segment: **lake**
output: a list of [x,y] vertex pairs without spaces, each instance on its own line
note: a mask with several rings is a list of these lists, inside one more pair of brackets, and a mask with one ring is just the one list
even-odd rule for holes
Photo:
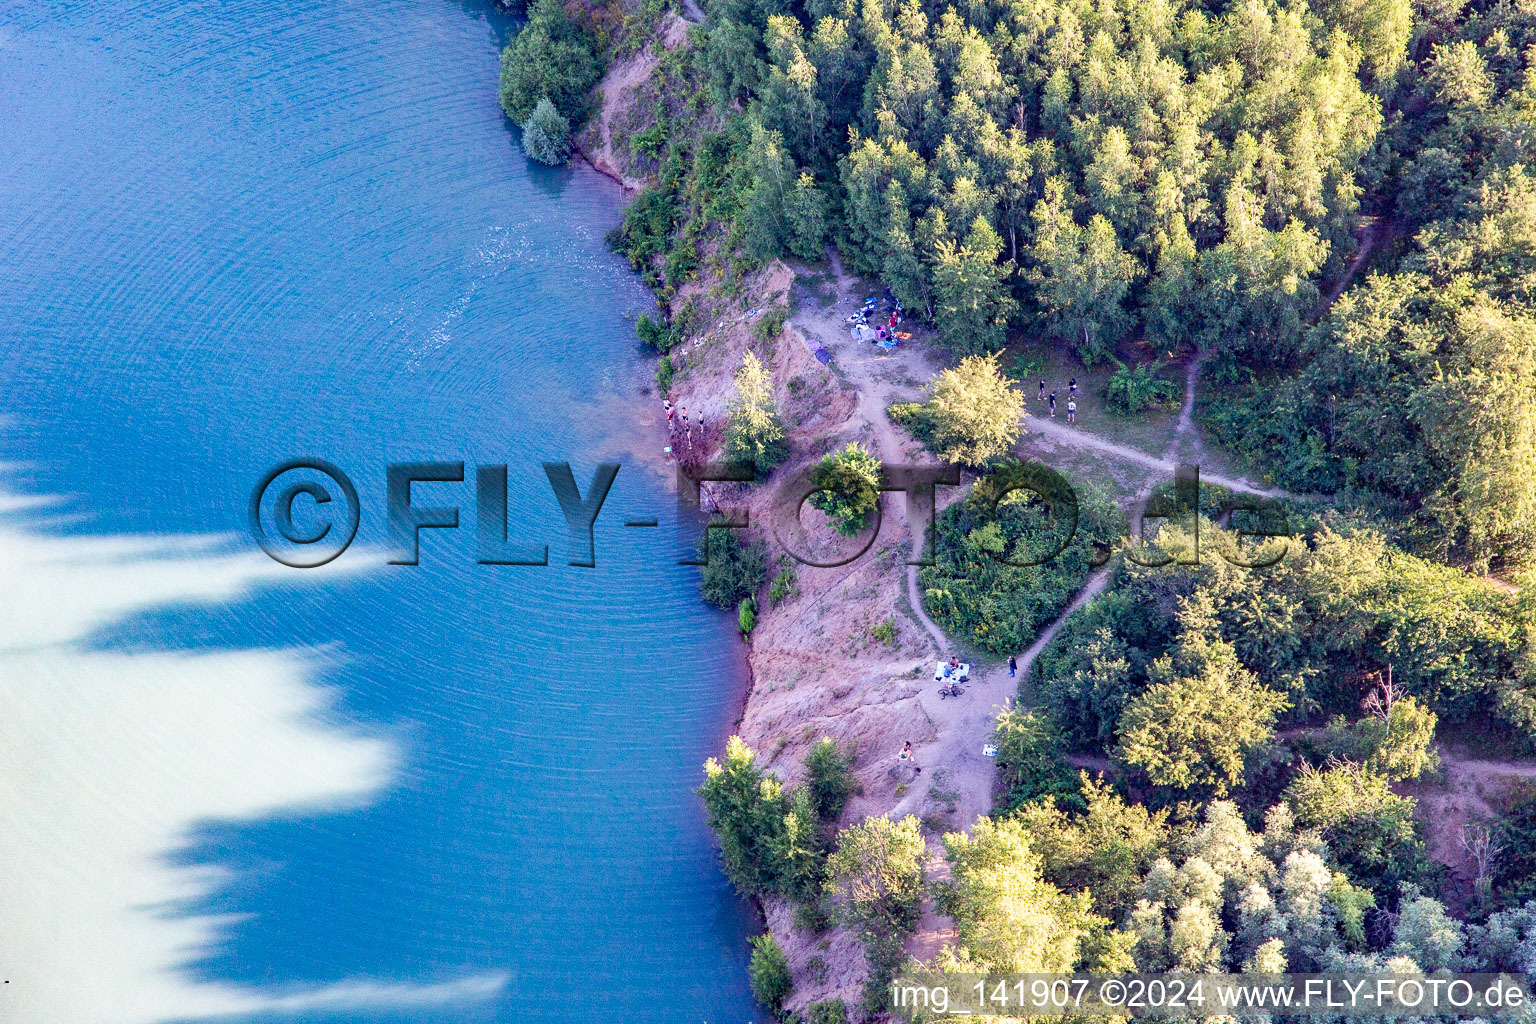
[[[531,166],[496,105],[497,56],[512,23],[488,4],[439,2],[0,2],[0,383],[0,704],[0,975],[0,1019],[90,1022],[194,1019],[486,1021],[747,1021],[755,1016],[744,965],[754,919],[722,879],[694,789],[740,710],[745,663],[733,620],[700,604],[695,569],[677,565],[676,518],[650,361],[638,350],[630,320],[652,300],[602,238],[621,216],[622,190],[589,169]],[[253,486],[273,465],[301,455],[328,459],[355,480],[362,512],[357,543],[325,570],[287,569],[258,554],[245,513]],[[459,506],[461,529],[423,531],[419,566],[386,565],[385,467],[401,461],[464,461],[467,482],[416,484],[414,503]],[[549,544],[548,567],[476,565],[474,473],[478,464],[508,464],[513,538]],[[599,461],[623,464],[596,527],[596,567],[567,566],[566,526],[540,463],[568,460],[583,494]],[[624,529],[624,520],[649,517],[658,529]]]

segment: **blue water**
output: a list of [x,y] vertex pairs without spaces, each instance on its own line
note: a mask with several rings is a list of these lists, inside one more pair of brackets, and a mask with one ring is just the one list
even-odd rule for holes
[[[355,479],[364,509],[356,556],[385,542],[384,465],[393,460],[444,459],[511,464],[513,534],[551,544],[549,568],[475,566],[473,483],[418,485],[418,503],[461,505],[463,530],[425,535],[420,568],[382,567],[321,585],[271,587],[228,607],[171,609],[116,628],[99,643],[152,648],[321,648],[333,654],[319,682],[340,689],[344,718],[402,741],[404,766],[393,786],[368,808],[250,825],[207,823],[186,859],[233,868],[232,880],[198,910],[242,915],[188,974],[252,987],[510,971],[510,985],[490,1003],[377,1013],[379,1019],[536,1021],[745,1021],[754,1015],[743,967],[750,916],[721,879],[695,796],[700,761],[719,748],[742,699],[742,654],[729,622],[699,604],[694,571],[674,565],[673,514],[647,366],[625,317],[649,304],[641,285],[602,245],[624,196],[588,169],[530,166],[496,106],[496,58],[511,25],[486,3],[442,0],[0,3],[0,461],[25,463],[5,476],[8,489],[63,495],[81,533],[225,533],[246,546],[245,505],[252,485],[272,464],[300,454],[329,458]],[[598,526],[596,569],[565,566],[565,528],[538,462],[568,459],[583,490],[597,461],[624,462]],[[660,530],[624,530],[624,518],[659,516]]]

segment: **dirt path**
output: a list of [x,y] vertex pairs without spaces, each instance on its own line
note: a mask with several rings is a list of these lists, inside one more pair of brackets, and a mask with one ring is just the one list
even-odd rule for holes
[[[883,356],[875,346],[851,339],[844,318],[863,303],[858,279],[846,273],[835,248],[828,251],[834,282],[834,300],[828,307],[799,311],[789,323],[805,334],[820,341],[833,356],[834,363],[847,384],[857,392],[859,414],[872,433],[870,449],[886,464],[915,462],[921,456],[910,448],[886,414],[886,407],[899,396],[897,391],[905,382],[895,378],[890,369],[899,364],[893,357]],[[917,566],[906,567],[907,598],[914,618],[922,625],[941,653],[952,645],[939,626],[927,615],[920,597]],[[887,501],[882,510],[886,519],[894,518],[898,531],[892,537],[911,538],[915,549],[921,541],[910,527],[904,501]],[[930,374],[933,369],[924,359],[923,371]]]
[[1499,816],[1502,798],[1517,785],[1536,779],[1536,763],[1515,760],[1491,761],[1472,756],[1454,744],[1438,743],[1437,748],[1441,758],[1442,769],[1427,779],[1395,784],[1394,790],[1419,800],[1418,816],[1425,826],[1426,851],[1431,859],[1448,866],[1466,896],[1470,896],[1476,873],[1475,862],[1462,842],[1464,831],[1469,825],[1490,824]]
[[1358,274],[1378,244],[1393,237],[1401,227],[1396,221],[1384,221],[1379,218],[1370,218],[1362,222],[1358,238],[1359,248],[1342,277],[1325,295],[1320,310],[1325,311],[1332,305]]
[[[954,826],[964,828],[991,811],[996,773],[994,761],[983,754],[997,714],[1016,698],[1020,681],[1070,617],[1106,588],[1112,570],[1107,566],[1091,574],[1065,610],[1017,658],[1019,676],[1010,676],[1005,662],[974,670],[965,694],[957,699],[940,698],[937,687],[926,683],[914,697],[933,726],[933,734],[916,747],[916,764],[922,769],[887,813],[893,818],[939,812]],[[849,388],[857,392],[862,434],[883,462],[909,462],[921,457],[920,450],[891,423],[885,410],[892,401],[907,398],[938,369],[921,346],[903,346],[890,356],[849,336],[844,317],[862,305],[861,281],[844,271],[837,254],[832,251],[833,302],[813,309],[806,303],[791,320],[791,326],[822,343],[832,355],[834,367]],[[1072,448],[1137,465],[1148,472],[1129,509],[1135,525],[1155,485],[1169,479],[1179,461],[1197,461],[1203,448],[1194,421],[1195,396],[1202,362],[1197,356],[1188,366],[1182,409],[1166,452],[1161,458],[1072,426],[1031,416],[1025,428]],[[929,910],[908,948],[919,959],[934,956],[944,943],[953,941],[952,923]],[[926,629],[940,657],[954,649],[953,643],[923,609],[916,566],[908,566],[904,579],[913,617]],[[1240,492],[1275,498],[1283,493],[1240,480],[1211,474],[1203,479]],[[891,508],[903,536],[912,537],[904,507]],[[932,839],[933,871],[944,872],[939,843]]]
[[[966,826],[991,810],[995,767],[981,751],[997,714],[1016,696],[1019,682],[1071,615],[1106,587],[1110,570],[1108,566],[1091,574],[1067,608],[1017,657],[1019,677],[1009,677],[1005,659],[992,667],[973,671],[971,684],[961,699],[941,699],[936,686],[925,686],[916,699],[934,726],[934,735],[917,747],[917,764],[930,767],[889,812],[894,818],[909,813],[922,814],[939,804],[956,824]],[[836,251],[829,251],[833,285],[833,302],[813,309],[804,304],[789,323],[826,347],[843,382],[858,394],[858,409],[871,449],[885,462],[906,462],[921,457],[917,447],[892,424],[885,411],[890,402],[908,397],[938,369],[922,346],[906,345],[889,355],[849,336],[845,317],[863,304],[862,282],[845,271]],[[1024,428],[1067,446],[1141,466],[1148,472],[1128,510],[1135,525],[1155,484],[1168,480],[1179,462],[1198,459],[1203,448],[1194,420],[1195,399],[1202,360],[1198,355],[1187,367],[1184,398],[1172,439],[1161,457],[1049,419],[1029,417]],[[926,629],[940,657],[954,650],[955,644],[923,609],[916,565],[907,567],[904,581],[913,617]],[[1244,493],[1276,498],[1285,492],[1218,475],[1204,475],[1201,479]],[[904,507],[893,501],[892,516],[904,539],[911,537]]]

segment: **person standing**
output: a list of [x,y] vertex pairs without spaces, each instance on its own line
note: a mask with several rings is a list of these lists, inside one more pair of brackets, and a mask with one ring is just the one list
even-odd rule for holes
[[674,417],[674,409],[669,399],[664,399],[663,403],[667,424],[670,430]]
[[701,445],[705,443],[704,420],[702,410],[697,410],[696,415],[697,426],[700,434],[700,439]]
[[1067,407],[1067,423],[1074,424],[1075,422],[1076,405],[1075,400],[1069,399]]
[[1015,657],[1010,656],[1008,660],[1008,666],[1010,678],[1016,678],[1017,664]]
[[1046,381],[1041,378],[1039,385],[1039,400],[1044,400],[1046,392]]
[[682,425],[685,429],[687,444],[691,449],[691,425],[687,415],[685,407],[679,406],[679,413]]
[[1069,398],[1074,397],[1077,389],[1077,382],[1074,375],[1069,382]]
[[1050,418],[1055,418],[1056,412],[1056,396],[1055,392],[1051,392],[1048,401],[1050,414]]

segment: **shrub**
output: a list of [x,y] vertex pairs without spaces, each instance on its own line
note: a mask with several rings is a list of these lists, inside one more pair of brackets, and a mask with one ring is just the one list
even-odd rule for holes
[[641,313],[636,322],[636,332],[641,341],[664,354],[682,339],[664,317],[654,318],[648,313]]
[[789,308],[786,304],[780,303],[770,308],[759,317],[752,327],[751,332],[753,337],[765,343],[770,342],[779,336],[790,314]]
[[844,751],[831,737],[822,737],[804,759],[807,776],[806,786],[817,816],[822,822],[832,823],[839,817],[857,784],[852,772],[853,755],[851,751]]
[[771,604],[777,605],[786,600],[791,600],[798,595],[797,574],[787,558],[780,557],[780,569],[770,585],[769,597]]
[[807,1024],[847,1024],[848,1016],[846,1007],[842,1000],[834,998],[815,1003],[807,1007]]
[[1513,790],[1503,801],[1502,813],[1492,831],[1499,853],[1493,858],[1492,878],[1493,895],[1500,906],[1514,906],[1536,897],[1536,788],[1526,781]]
[[894,646],[898,643],[899,629],[893,616],[870,627],[868,632],[871,639],[889,646]]
[[997,715],[994,739],[997,748],[996,763],[1002,785],[996,802],[999,810],[1011,810],[1044,796],[1059,798],[1068,803],[1076,803],[1080,786],[1077,774],[1062,758],[1063,753],[1054,728],[1045,715],[1032,709],[1010,707]]
[[570,125],[568,121],[554,106],[548,98],[543,97],[523,126],[523,146],[530,158],[549,165],[559,165],[565,163],[569,154]]
[[786,955],[771,934],[766,932],[751,939],[752,951],[750,965],[751,986],[755,998],[764,1006],[777,1013],[786,997],[794,987]]
[[[1042,626],[1060,613],[1091,572],[1095,543],[1110,545],[1123,533],[1123,515],[1113,501],[1095,488],[1079,488],[1075,495],[1063,479],[1043,467],[1020,465],[977,481],[966,498],[950,506],[937,518],[934,564],[919,569],[925,607],[943,628],[997,654],[1024,650]],[[1077,538],[1050,558],[1069,537],[1075,513]],[[1025,482],[1040,489],[1050,500],[1022,486]]]
[[1116,359],[1116,369],[1106,385],[1105,396],[1107,404],[1112,408],[1125,413],[1138,413],[1146,409],[1176,402],[1180,395],[1180,388],[1176,383],[1160,376],[1161,363],[1142,363],[1133,368]]
[[749,635],[755,627],[756,617],[754,600],[750,597],[743,597],[739,603],[738,608],[738,625],[743,636]]
[[[831,917],[824,893],[804,900],[796,904],[794,917],[795,927],[810,934],[819,934],[827,930],[831,925]],[[811,976],[815,981],[814,959],[807,965],[811,970]]]
[[812,471],[811,480],[819,490],[810,496],[810,505],[828,514],[837,533],[845,537],[854,536],[867,527],[878,505],[881,462],[858,442],[850,442],[843,450],[827,454]]
[[752,597],[765,580],[764,550],[761,544],[741,541],[734,530],[713,526],[700,541],[698,551],[701,564],[701,594],[706,601],[725,609],[737,607],[744,598]]

